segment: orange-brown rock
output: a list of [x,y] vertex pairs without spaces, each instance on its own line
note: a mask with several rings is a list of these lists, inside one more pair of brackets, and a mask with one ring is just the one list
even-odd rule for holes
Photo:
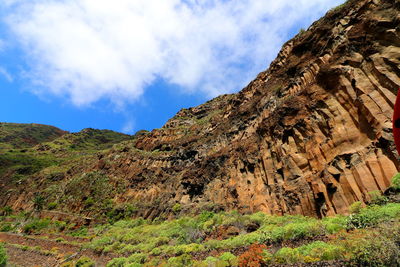
[[[347,213],[350,205],[356,201],[369,201],[368,192],[377,190],[384,191],[390,184],[392,176],[399,171],[399,158],[396,153],[391,130],[391,121],[396,93],[400,87],[400,2],[396,0],[350,0],[344,7],[328,12],[326,16],[285,44],[278,56],[267,71],[260,73],[257,78],[238,94],[220,96],[198,107],[182,110],[162,128],[138,135],[134,141],[121,143],[109,151],[99,154],[98,158],[70,170],[65,180],[85,172],[99,171],[110,177],[110,183],[124,181],[124,190],[116,193],[113,200],[118,203],[132,203],[139,208],[136,215],[152,218],[174,214],[173,206],[180,203],[182,213],[205,209],[222,210],[236,209],[242,212],[262,211],[272,214],[300,214],[312,216],[322,216]],[[27,200],[30,192],[8,199],[11,204]],[[84,211],[83,200],[77,200],[77,205],[68,206],[75,211]]]

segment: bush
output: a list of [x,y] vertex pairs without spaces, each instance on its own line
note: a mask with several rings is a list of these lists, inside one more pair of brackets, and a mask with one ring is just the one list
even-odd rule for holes
[[123,267],[125,266],[127,262],[127,258],[115,258],[113,259],[107,263],[107,267]]
[[223,254],[219,256],[219,259],[223,261],[228,263],[228,266],[236,266],[238,264],[238,260],[236,256],[229,252],[227,252],[223,253]]
[[184,267],[191,266],[193,263],[191,256],[187,254],[185,254],[178,257],[173,257],[168,259],[168,265],[166,266],[177,267]]
[[109,218],[109,222],[112,223],[132,217],[137,210],[137,208],[129,204],[121,204],[123,205],[118,205],[111,210],[112,211],[107,212],[107,217]]
[[147,255],[142,253],[137,253],[135,254],[131,254],[133,255],[129,256],[128,261],[130,263],[134,263],[143,264],[147,258]]
[[354,214],[358,214],[361,211],[362,207],[362,203],[359,201],[352,203],[349,208],[350,212],[350,213]]
[[362,228],[370,227],[375,225],[381,222],[396,218],[400,215],[400,204],[391,203],[384,206],[372,206],[361,210],[359,214],[351,214],[347,219],[347,229]]
[[95,266],[95,262],[91,259],[88,257],[82,256],[82,257],[78,259],[79,260],[75,263],[75,267],[93,267]]
[[397,191],[400,191],[400,173],[397,173],[392,179],[391,183],[391,187]]
[[57,203],[55,202],[50,202],[48,205],[48,209],[51,210],[53,210],[57,208]]
[[3,245],[0,242],[0,267],[5,267],[7,264],[7,258],[6,251]]
[[238,261],[240,267],[256,267],[260,266],[265,263],[264,256],[264,252],[267,248],[267,246],[263,244],[254,244],[250,246],[248,250],[239,256]]
[[330,244],[321,241],[317,241],[297,248],[291,248],[285,247],[279,250],[273,257],[273,261],[279,264],[291,264],[296,263],[303,262],[307,263],[320,261],[322,260],[326,261],[344,259],[346,250],[341,246]]
[[37,219],[23,226],[23,232],[27,234],[32,234],[30,233],[38,232],[46,228],[50,225],[51,221],[48,219]]
[[13,209],[9,206],[5,206],[5,207],[1,209],[1,211],[2,215],[6,216],[10,216],[13,212]]
[[387,204],[388,200],[388,198],[382,195],[382,193],[380,191],[376,190],[377,191],[372,191],[368,193],[371,199],[369,204],[372,205],[383,205]]
[[318,259],[327,261],[332,260],[336,260],[344,258],[345,251],[343,247],[330,244],[321,241],[317,241],[297,248],[301,255],[304,257],[308,256],[315,259]]
[[387,235],[381,233],[370,233],[364,237],[356,237],[355,239],[351,239],[347,240],[347,250],[351,251],[350,262],[352,266],[400,266],[400,250],[397,244],[398,240],[392,236],[393,232],[392,232]]
[[302,261],[302,257],[298,250],[286,247],[282,248],[274,255],[274,261],[277,263],[281,264],[301,262]]
[[37,193],[34,195],[33,202],[33,203],[35,211],[41,211],[43,208],[45,200],[43,196]]
[[179,213],[180,212],[182,208],[180,204],[178,203],[177,203],[172,207],[172,211],[175,213]]

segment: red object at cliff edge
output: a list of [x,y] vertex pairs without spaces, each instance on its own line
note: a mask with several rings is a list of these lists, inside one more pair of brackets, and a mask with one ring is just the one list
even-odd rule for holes
[[398,92],[394,109],[393,122],[393,131],[396,147],[399,154],[400,154],[400,89]]

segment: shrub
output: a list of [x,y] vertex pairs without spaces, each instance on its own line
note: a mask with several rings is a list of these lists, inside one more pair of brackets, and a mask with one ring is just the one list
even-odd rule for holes
[[41,211],[43,208],[45,200],[43,196],[39,194],[35,194],[33,200],[33,204],[35,211]]
[[286,247],[282,248],[274,255],[274,261],[280,264],[301,262],[302,260],[302,256],[298,250]]
[[222,264],[220,265],[231,266],[237,266],[238,264],[238,258],[236,256],[229,252],[226,252],[224,253],[218,257],[220,259],[218,260],[224,261],[222,262],[227,264]]
[[260,266],[265,263],[264,258],[264,252],[267,248],[267,246],[263,244],[254,244],[250,246],[248,250],[239,256],[238,261],[240,267],[256,267]]
[[127,258],[115,258],[113,259],[107,263],[107,267],[123,267],[125,266],[127,262]]
[[137,210],[137,208],[129,204],[121,204],[123,205],[118,205],[111,210],[112,211],[107,212],[107,217],[109,218],[109,222],[112,223],[121,220],[127,219],[133,216],[134,214]]
[[391,183],[391,187],[397,191],[400,191],[400,173],[397,173],[392,179]]
[[40,231],[46,228],[50,225],[51,221],[48,219],[36,219],[29,223],[28,223],[23,226],[23,232],[27,234],[29,234]]
[[2,215],[7,216],[9,216],[13,213],[13,209],[9,206],[5,206],[1,211]]
[[352,203],[349,208],[350,212],[350,213],[354,214],[358,214],[361,210],[362,206],[362,203],[359,201]]
[[48,209],[51,210],[52,210],[56,209],[58,204],[55,202],[50,202],[48,205]]
[[172,211],[175,213],[179,213],[180,212],[182,208],[180,204],[178,203],[177,203],[172,207]]
[[193,263],[191,256],[187,254],[184,254],[178,257],[173,257],[168,259],[168,265],[166,266],[177,267],[184,267],[191,266]]
[[388,198],[382,195],[382,193],[380,191],[376,190],[377,191],[372,191],[368,193],[371,199],[369,204],[372,205],[383,205],[387,204],[388,200]]
[[128,261],[130,263],[134,263],[143,264],[145,261],[147,257],[146,254],[141,253],[137,253],[135,254],[131,254],[133,255],[129,256]]
[[7,257],[6,252],[4,247],[0,242],[0,267],[5,267],[7,264]]
[[347,250],[351,251],[350,262],[353,266],[400,266],[400,250],[395,239],[394,241],[392,238],[381,233],[370,233],[363,237],[356,237],[356,238],[347,240]]
[[9,232],[13,230],[14,228],[13,224],[9,222],[3,222],[5,223],[0,223],[0,232]]
[[75,267],[93,267],[95,266],[95,262],[91,259],[89,257],[81,256],[83,257],[79,258],[75,264]]
[[317,241],[312,243],[302,246],[298,248],[297,249],[303,257],[309,256],[310,257],[314,259],[326,260],[327,261],[332,260],[336,260],[344,258],[345,251],[343,247],[330,244],[321,241]]
[[391,203],[384,206],[372,206],[361,210],[359,214],[351,214],[347,219],[347,229],[362,228],[370,227],[375,225],[380,222],[385,221],[398,217],[400,214],[400,204]]

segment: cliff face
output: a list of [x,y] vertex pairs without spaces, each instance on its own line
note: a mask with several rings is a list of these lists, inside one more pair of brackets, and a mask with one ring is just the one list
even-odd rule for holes
[[[136,215],[153,218],[172,214],[178,210],[185,212],[208,209],[217,210],[237,209],[242,212],[262,211],[273,214],[300,214],[314,216],[323,216],[348,212],[349,205],[356,201],[369,201],[368,192],[378,190],[383,191],[389,186],[392,176],[400,170],[399,158],[395,150],[391,126],[395,96],[400,86],[400,2],[396,0],[353,0],[334,10],[283,46],[281,51],[268,70],[262,73],[238,94],[221,96],[197,107],[182,110],[162,128],[136,135],[134,140],[121,143],[81,163],[77,163],[67,171],[60,190],[57,197],[68,210],[90,213],[83,204],[87,196],[80,197],[67,188],[71,180],[85,173],[100,173],[106,177],[109,185],[120,188],[107,195],[115,203],[131,203],[138,208]],[[32,193],[19,188],[19,194],[7,197],[5,203],[27,209]],[[33,187],[47,195],[45,188],[56,184],[42,182],[46,177],[37,173]],[[62,202],[59,196],[69,196],[68,202]],[[52,201],[54,196],[49,193],[46,197]]]

